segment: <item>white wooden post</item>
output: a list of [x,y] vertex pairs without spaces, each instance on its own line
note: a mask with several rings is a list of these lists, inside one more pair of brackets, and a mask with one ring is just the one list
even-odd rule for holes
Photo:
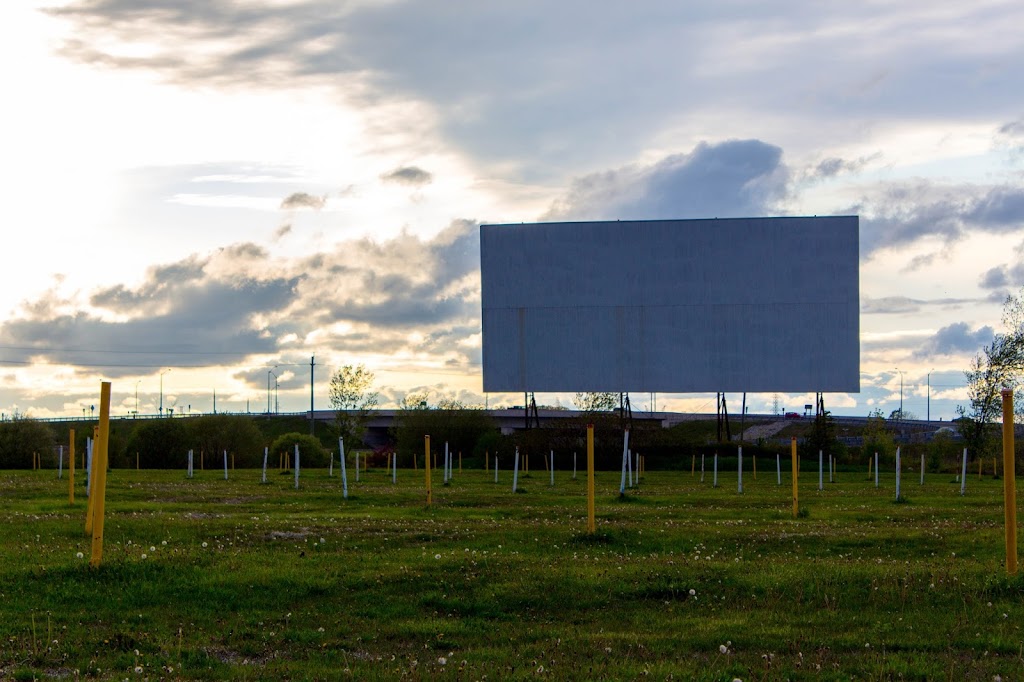
[[294,447],[295,464],[294,473],[294,485],[296,490],[300,489],[299,488],[300,464],[300,450],[297,442]]
[[573,480],[576,480],[577,476],[577,454],[574,450],[573,457]]
[[718,456],[715,452],[713,459],[713,488],[717,488],[718,472]]
[[347,474],[343,438],[339,436],[339,449],[340,457],[341,475],[343,486],[343,499],[347,499],[348,495]]
[[743,493],[743,459],[742,448],[741,445],[738,449],[738,493]]
[[355,451],[356,480],[357,484],[360,480],[360,463],[359,459],[360,455],[359,450]]
[[498,484],[498,457],[497,452],[494,457],[494,467],[493,465],[494,473],[494,482]]
[[921,454],[920,475],[920,484],[923,485],[925,476],[925,457],[924,453]]
[[445,447],[443,465],[443,480],[446,484],[448,482],[450,477],[449,454],[449,446],[447,440],[445,443]]
[[[269,448],[265,446],[263,461],[262,473],[262,477],[261,482],[266,484],[267,480],[266,477]],[[332,455],[331,455],[333,460],[333,453]]]
[[91,490],[92,451],[93,449],[91,438],[87,436],[86,447],[86,480],[85,493],[87,498],[89,497]]
[[879,486],[879,456],[877,450],[874,454],[875,460],[875,487],[878,488]]
[[819,484],[818,489],[820,492],[823,488],[823,454],[821,450],[819,450]]
[[628,487],[631,488],[634,486],[633,479],[633,472],[632,461],[633,463],[632,453],[631,449],[627,451],[627,465]]
[[897,447],[896,456],[896,500],[899,500],[901,495],[901,452],[899,447]]
[[554,485],[554,454],[553,450],[550,450],[550,486],[553,487]]
[[[515,452],[514,461],[513,484],[512,491],[516,493],[517,487],[518,476],[519,466],[519,454],[518,447],[516,447]],[[495,469],[497,473],[497,465]]]
[[330,453],[329,460],[329,477],[333,477],[333,453]]
[[223,450],[224,475],[224,479],[228,481],[228,461],[227,454],[226,450]]
[[704,453],[702,453],[701,458],[701,475],[700,482],[704,483],[705,471],[705,457]]
[[397,481],[397,452],[393,452],[392,457],[392,481],[395,485]]
[[967,468],[967,448],[964,448],[963,453],[962,461],[961,484],[960,493],[962,497],[965,493],[966,478]]
[[781,486],[781,463],[780,456],[777,452],[777,485]]

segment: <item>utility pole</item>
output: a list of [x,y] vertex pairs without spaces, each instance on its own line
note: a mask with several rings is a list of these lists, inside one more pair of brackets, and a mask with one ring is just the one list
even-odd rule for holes
[[314,436],[314,378],[315,356],[311,356],[310,369],[311,367],[310,380],[310,435]]

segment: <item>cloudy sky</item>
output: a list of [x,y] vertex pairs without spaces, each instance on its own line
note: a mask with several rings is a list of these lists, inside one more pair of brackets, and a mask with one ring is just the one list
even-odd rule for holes
[[[164,408],[193,412],[222,411],[264,411],[275,374],[280,411],[309,409],[309,357],[316,355],[316,407],[325,407],[327,374],[346,363],[366,363],[388,404],[419,388],[481,404],[478,224],[482,222],[848,214],[861,215],[862,393],[825,396],[829,408],[846,415],[899,407],[901,378],[906,411],[925,417],[930,377],[932,418],[950,419],[964,398],[962,369],[998,329],[1002,297],[1024,285],[1024,40],[1024,4],[1014,1],[866,3],[780,2],[608,2],[336,0],[85,0],[0,4],[0,45],[5,96],[0,167],[6,192],[4,267],[0,269],[0,412],[74,416],[95,403],[101,379],[114,381],[114,414],[158,411],[162,376]],[[658,395],[658,409],[713,410],[713,395]],[[750,395],[753,412],[771,410],[773,395]],[[783,395],[779,407],[799,410],[811,396]],[[571,404],[570,395],[538,395],[539,402]],[[519,397],[491,395],[490,404],[509,404]],[[634,407],[649,408],[650,396],[637,395]]]

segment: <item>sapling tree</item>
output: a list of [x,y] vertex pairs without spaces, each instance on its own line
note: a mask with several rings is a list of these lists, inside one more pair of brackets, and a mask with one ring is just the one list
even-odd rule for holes
[[370,416],[370,411],[377,406],[379,397],[377,392],[371,389],[376,375],[362,364],[343,366],[332,375],[330,380],[329,397],[330,403],[335,412],[335,421],[338,433],[344,439],[347,448],[362,443],[362,437]]

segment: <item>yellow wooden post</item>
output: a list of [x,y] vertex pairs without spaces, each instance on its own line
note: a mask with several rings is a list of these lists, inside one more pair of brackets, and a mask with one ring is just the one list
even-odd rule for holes
[[94,515],[92,527],[92,548],[90,566],[98,568],[102,559],[104,524],[105,490],[107,474],[109,429],[109,411],[111,392],[111,382],[102,382],[101,387],[99,436],[97,445],[94,449],[94,456],[95,484],[89,499],[95,498],[94,507]]
[[797,447],[797,442],[796,437],[791,437],[792,481],[792,499],[793,517],[797,519],[799,510],[798,497],[798,470]]
[[426,457],[425,476],[426,498],[426,502],[429,507],[432,503],[431,472],[430,459],[431,455],[430,444],[430,436],[425,434],[425,451]]
[[595,506],[595,482],[594,459],[594,428],[593,424],[588,424],[587,429],[587,464],[588,516],[588,533],[593,535],[596,531]]
[[70,440],[69,457],[69,505],[74,505],[74,476],[76,463],[75,462],[75,433],[74,429],[70,429],[69,440]]
[[1004,508],[1005,526],[1006,568],[1008,575],[1015,575],[1017,571],[1017,537],[1015,467],[1013,390],[1005,389],[1001,391],[1003,415],[1002,434],[1004,472]]

